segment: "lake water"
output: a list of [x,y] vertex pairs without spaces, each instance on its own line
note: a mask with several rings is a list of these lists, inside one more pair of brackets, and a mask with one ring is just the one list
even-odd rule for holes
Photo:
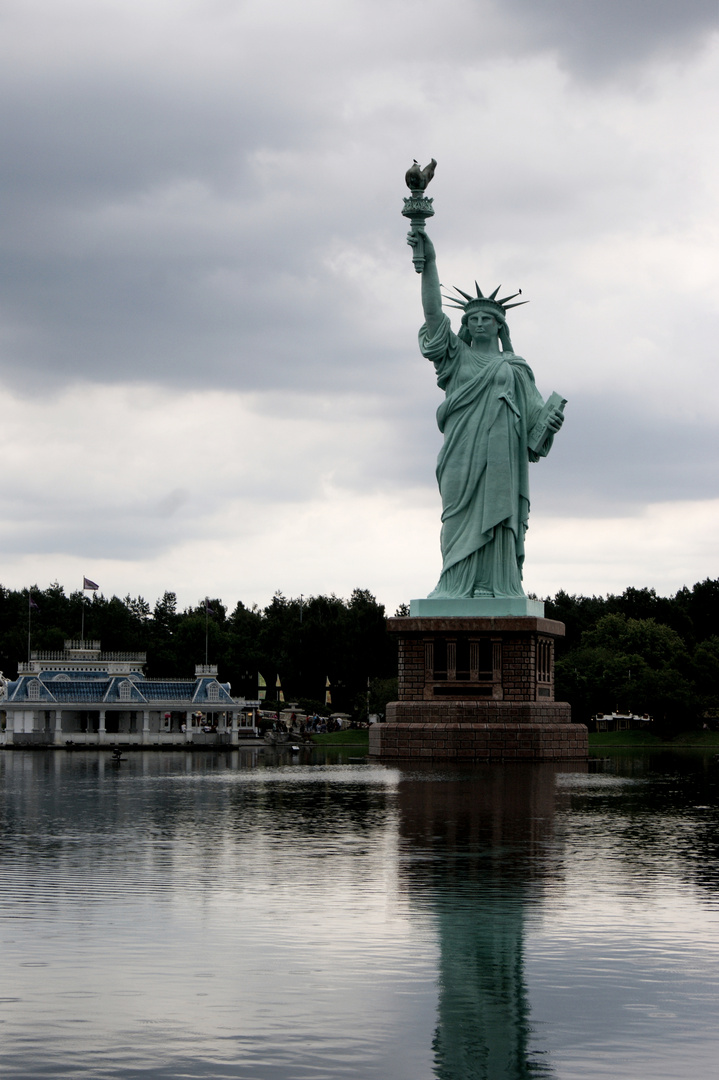
[[719,765],[711,755],[602,757],[585,766],[495,765],[463,769],[382,767],[328,752],[305,756],[249,750],[231,754],[134,752],[116,766],[105,752],[0,752],[0,1076],[14,1078],[240,1078],[244,1080],[514,1080],[521,1078],[708,1079],[717,1076],[719,970]]

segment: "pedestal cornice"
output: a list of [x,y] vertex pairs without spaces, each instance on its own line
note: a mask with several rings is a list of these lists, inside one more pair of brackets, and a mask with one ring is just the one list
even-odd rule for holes
[[555,637],[563,637],[565,633],[565,624],[557,620],[527,616],[481,617],[428,617],[397,616],[386,619],[388,632],[408,634],[462,631],[477,632],[525,633],[529,632],[540,633]]

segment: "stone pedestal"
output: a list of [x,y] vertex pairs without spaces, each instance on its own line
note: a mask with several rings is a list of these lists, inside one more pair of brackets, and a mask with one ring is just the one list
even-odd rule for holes
[[387,706],[386,723],[370,728],[370,754],[384,757],[463,758],[492,759],[518,758],[547,760],[587,757],[587,730],[584,725],[572,724],[569,703],[554,701],[554,640],[564,635],[564,624],[535,615],[479,616],[430,616],[389,618],[388,630],[399,638],[399,700]]

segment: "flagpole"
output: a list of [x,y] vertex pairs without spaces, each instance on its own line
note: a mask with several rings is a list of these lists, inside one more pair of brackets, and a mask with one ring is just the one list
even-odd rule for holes
[[27,659],[29,665],[31,658],[31,613],[32,609],[31,596],[31,590],[28,590],[28,634]]
[[96,592],[99,587],[93,580],[83,576],[83,583],[81,597],[82,602],[81,631],[81,639],[84,648],[85,599],[84,593],[88,590],[94,591],[93,592],[94,599],[96,596]]
[[209,615],[208,610],[208,599],[206,596],[205,601],[205,624],[206,622],[205,631],[205,665],[207,668],[208,662],[208,619]]

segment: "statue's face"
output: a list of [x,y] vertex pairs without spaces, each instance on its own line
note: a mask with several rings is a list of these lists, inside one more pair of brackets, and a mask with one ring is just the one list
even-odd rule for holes
[[495,316],[489,311],[480,309],[471,313],[468,317],[467,325],[472,339],[484,339],[498,336],[499,330],[499,322]]

